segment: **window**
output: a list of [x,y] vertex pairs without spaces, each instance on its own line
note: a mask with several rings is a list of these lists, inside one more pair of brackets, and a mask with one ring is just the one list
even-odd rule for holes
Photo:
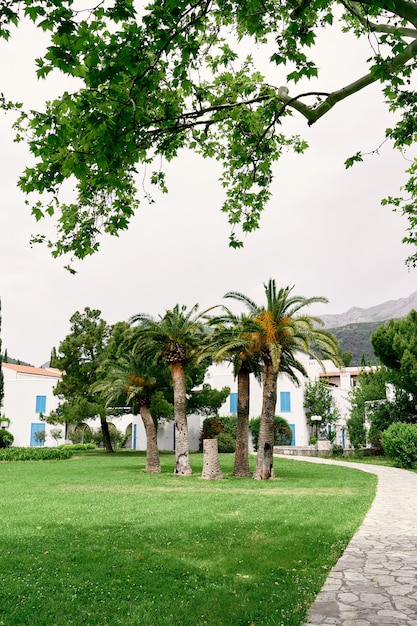
[[229,407],[230,413],[237,413],[237,398],[238,394],[236,393],[231,393],[229,397],[229,401],[230,403]]
[[36,407],[35,412],[38,413],[45,413],[46,411],[46,396],[43,396],[39,395],[37,396],[36,397]]
[[283,412],[291,412],[291,396],[290,392],[280,392],[280,411]]
[[291,428],[292,434],[291,446],[295,446],[295,424],[289,424],[290,428]]
[[45,440],[45,423],[32,423],[31,426],[30,445],[33,446],[40,446],[40,447],[44,446]]

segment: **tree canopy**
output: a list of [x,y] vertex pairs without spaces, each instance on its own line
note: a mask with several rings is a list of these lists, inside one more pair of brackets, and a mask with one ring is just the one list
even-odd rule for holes
[[[309,125],[316,123],[341,101],[378,82],[389,110],[396,114],[394,127],[381,130],[381,144],[386,140],[403,153],[416,141],[417,98],[412,85],[417,63],[417,4],[410,0],[370,0],[356,1],[292,0],[280,3],[267,0],[154,0],[145,7],[131,0],[26,0],[22,2],[0,0],[0,37],[9,38],[21,19],[30,19],[51,37],[45,56],[36,60],[39,79],[57,71],[77,80],[75,88],[46,103],[43,110],[29,112],[3,95],[2,107],[22,112],[16,124],[17,139],[27,142],[35,163],[25,170],[20,180],[21,190],[35,198],[31,206],[36,219],[54,215],[57,222],[56,238],[49,239],[42,232],[33,241],[46,241],[55,257],[69,252],[80,259],[96,251],[103,231],[114,235],[127,228],[140,200],[139,188],[148,198],[152,183],[165,192],[164,163],[176,157],[182,149],[191,149],[206,158],[218,159],[222,166],[221,182],[225,193],[223,207],[231,226],[230,246],[240,247],[242,235],[259,227],[261,213],[270,197],[275,163],[288,148],[302,153],[308,145],[300,136],[288,134],[283,128],[292,115],[302,116]],[[369,50],[355,79],[332,90],[321,82],[320,69],[314,57],[315,47],[327,29],[337,29],[341,37],[351,35],[369,41]],[[416,181],[417,161],[408,161],[409,177],[401,196],[384,199],[408,217],[409,226],[405,241],[414,245],[417,240]],[[365,158],[360,150],[346,160],[347,167]],[[62,192],[68,182],[75,187],[75,198]],[[410,264],[417,264],[417,251],[409,256]]]

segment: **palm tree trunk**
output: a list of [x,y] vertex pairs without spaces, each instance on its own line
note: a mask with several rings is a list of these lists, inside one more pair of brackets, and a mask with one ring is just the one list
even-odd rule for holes
[[238,395],[237,414],[237,424],[236,445],[233,475],[240,477],[246,477],[250,476],[248,448],[249,422],[250,381],[250,371],[246,368],[240,368],[237,380]]
[[108,423],[105,417],[101,416],[100,417],[102,434],[103,438],[103,444],[107,453],[114,453],[113,448],[111,442],[109,428]]
[[223,475],[221,469],[219,460],[218,447],[218,443],[217,439],[203,439],[203,464],[202,479],[222,479]]
[[192,472],[189,460],[189,452],[188,429],[186,410],[186,389],[184,369],[181,363],[170,363],[170,369],[173,382],[174,402],[174,415],[176,431],[175,462],[175,466],[174,473],[181,476],[190,476]]
[[277,395],[277,387],[278,369],[274,368],[272,364],[267,362],[264,366],[263,401],[258,444],[258,448],[256,464],[253,478],[258,479],[268,479],[274,477],[273,464],[274,430],[274,423]]
[[151,473],[160,473],[161,471],[158,446],[157,441],[157,432],[155,424],[151,415],[149,406],[143,405],[140,408],[140,414],[145,427],[146,437],[146,472]]

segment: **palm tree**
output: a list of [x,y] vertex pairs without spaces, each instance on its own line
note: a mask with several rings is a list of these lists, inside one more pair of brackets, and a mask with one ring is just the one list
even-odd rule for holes
[[322,322],[319,318],[298,314],[301,309],[314,303],[326,303],[327,299],[320,297],[306,298],[292,295],[293,287],[287,287],[277,290],[275,280],[270,279],[267,285],[264,284],[266,299],[266,306],[260,306],[243,294],[236,292],[228,292],[224,297],[235,299],[247,306],[250,317],[259,325],[259,332],[254,337],[254,348],[260,352],[263,365],[263,397],[257,459],[254,474],[256,479],[273,477],[274,420],[277,396],[277,382],[279,373],[285,373],[291,377],[294,382],[298,381],[297,373],[306,375],[305,369],[296,357],[297,352],[304,353],[321,362],[321,358],[329,358],[340,365],[339,348],[337,341],[333,335],[319,326]]
[[146,472],[159,474],[161,470],[157,440],[157,429],[150,410],[152,396],[156,389],[157,382],[155,377],[151,376],[144,372],[143,363],[136,357],[131,355],[119,357],[116,361],[106,361],[101,368],[105,373],[105,378],[92,385],[91,389],[92,393],[100,393],[105,400],[105,407],[111,407],[119,404],[122,397],[124,404],[131,406],[133,414],[140,414],[145,428],[146,438]]
[[208,319],[208,324],[214,328],[213,333],[210,337],[209,348],[212,358],[217,362],[225,360],[232,363],[234,376],[237,380],[238,399],[237,406],[237,426],[235,460],[233,474],[240,477],[250,477],[248,445],[249,423],[250,385],[250,374],[253,373],[259,377],[261,372],[260,361],[260,353],[256,351],[256,347],[254,343],[254,336],[261,331],[256,323],[249,317],[245,315],[235,315],[227,308],[223,307],[226,314]]
[[172,378],[174,398],[174,416],[176,429],[175,464],[175,473],[182,476],[187,476],[192,474],[189,458],[188,427],[186,409],[186,383],[184,367],[195,358],[200,348],[205,332],[205,326],[198,311],[197,303],[187,311],[187,307],[177,305],[171,310],[166,311],[165,315],[155,319],[145,314],[137,314],[131,318],[131,324],[139,323],[139,326],[135,328],[133,338],[134,344],[133,351],[146,360],[155,359],[168,364]]

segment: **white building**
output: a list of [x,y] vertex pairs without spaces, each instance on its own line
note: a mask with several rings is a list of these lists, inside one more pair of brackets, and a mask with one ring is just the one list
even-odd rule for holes
[[[299,354],[297,358],[303,365],[308,375],[307,379],[299,375],[300,386],[296,386],[287,375],[283,374],[278,377],[276,414],[287,420],[291,428],[293,436],[291,446],[307,447],[311,433],[311,428],[307,424],[304,408],[304,392],[307,380],[313,381],[319,378],[327,380],[331,391],[340,414],[338,421],[332,426],[336,433],[335,443],[346,447],[350,446],[347,430],[346,422],[350,415],[350,406],[349,391],[357,384],[359,373],[372,368],[346,367],[338,370],[332,362],[327,360],[323,362],[324,370],[318,362],[303,354]],[[206,381],[214,388],[219,389],[226,386],[232,390],[229,397],[218,413],[223,416],[230,415],[237,412],[237,382],[233,376],[232,366],[226,363],[219,365],[212,365],[207,372]],[[262,402],[262,386],[251,374],[250,395],[250,417],[255,418],[261,416]]]
[[47,414],[58,407],[59,399],[53,395],[53,390],[61,376],[61,371],[54,369],[46,369],[8,363],[2,363],[2,369],[4,380],[4,399],[2,413],[10,420],[10,424],[7,428],[14,436],[14,446],[28,447],[26,446],[44,445],[37,433],[44,432],[47,439],[47,445],[56,445],[55,440],[50,435],[51,429],[56,428],[45,423],[40,420],[40,413]]
[[[7,363],[2,363],[4,379],[4,404],[2,413],[11,421],[7,428],[14,436],[14,446],[44,445],[38,438],[37,433],[45,431],[45,445],[51,446],[63,443],[64,426],[49,425],[40,420],[40,414],[48,414],[57,408],[60,399],[52,393],[61,375],[61,371],[51,368],[38,368]],[[350,411],[349,391],[357,383],[358,377],[364,368],[344,368],[339,370],[329,361],[324,362],[324,372],[317,362],[302,354],[298,357],[307,371],[309,380],[315,380],[320,377],[327,380],[340,412],[340,418],[334,427],[336,431],[336,443],[349,447],[346,424]],[[306,380],[300,376],[300,386],[296,386],[287,375],[280,375],[278,381],[276,414],[285,418],[290,425],[293,434],[292,445],[303,447],[308,446],[311,429],[307,424],[303,405]],[[209,367],[205,380],[212,388],[221,389],[227,386],[231,391],[228,399],[218,411],[223,417],[237,413],[237,382],[234,377],[231,365],[223,363]],[[122,434],[129,435],[128,446],[138,450],[146,450],[146,439],[144,426],[140,417],[127,414],[110,420]],[[175,430],[173,422],[162,420],[158,427],[158,445],[160,450],[175,450]],[[262,406],[262,385],[251,375],[250,402],[250,418],[260,417]],[[189,445],[191,451],[198,450],[203,417],[189,415]],[[51,435],[51,430],[61,427],[62,439],[57,442]],[[98,420],[89,420],[88,424],[92,429],[99,426]]]
[[[2,363],[2,370],[4,378],[4,400],[1,415],[7,417],[11,422],[5,428],[14,435],[14,446],[24,447],[33,446],[55,446],[64,442],[65,432],[65,425],[50,425],[40,419],[40,414],[48,415],[58,407],[60,401],[53,391],[61,376],[61,371],[53,368],[38,368],[30,366],[7,363]],[[139,450],[146,450],[146,435],[141,417],[126,414],[119,417],[114,417],[110,420],[120,432],[129,436],[129,447]],[[169,451],[175,449],[175,434],[174,423],[162,420],[158,428],[158,441],[159,449]],[[189,438],[190,450],[198,450],[200,433],[202,426],[202,418],[198,416],[189,416]],[[86,424],[92,428],[99,428],[99,420],[88,420]],[[51,436],[51,432],[56,429],[60,429],[62,437],[58,440]]]

